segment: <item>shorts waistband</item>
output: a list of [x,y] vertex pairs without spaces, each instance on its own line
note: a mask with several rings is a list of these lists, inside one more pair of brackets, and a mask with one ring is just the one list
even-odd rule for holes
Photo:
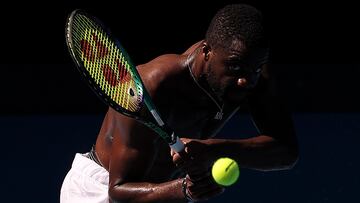
[[92,160],[99,165],[103,167],[103,165],[100,161],[95,150],[95,145],[93,145],[89,153],[86,153],[85,156],[91,160]]

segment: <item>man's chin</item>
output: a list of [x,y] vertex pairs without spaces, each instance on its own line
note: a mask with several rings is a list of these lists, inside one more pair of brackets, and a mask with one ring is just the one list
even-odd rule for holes
[[234,103],[238,103],[243,101],[246,96],[248,92],[246,89],[242,89],[236,88],[237,89],[233,89],[228,91],[224,94],[224,99],[229,102]]

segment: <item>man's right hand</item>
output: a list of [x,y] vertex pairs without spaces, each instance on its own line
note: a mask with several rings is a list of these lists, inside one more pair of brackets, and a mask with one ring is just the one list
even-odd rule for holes
[[180,153],[177,153],[172,150],[171,153],[172,158],[175,165],[182,170],[187,174],[184,180],[183,191],[192,201],[203,201],[219,195],[224,192],[225,189],[214,181],[211,174],[211,163],[213,162],[209,156],[208,151],[208,146],[200,140],[193,139],[181,138],[185,145],[184,151]]
[[178,153],[171,149],[171,154],[173,161],[177,168],[182,170],[193,178],[197,179],[195,176],[201,175],[210,170],[214,161],[210,154],[210,150],[208,144],[203,140],[185,138],[181,138],[181,141],[184,143],[185,147],[183,151]]
[[207,172],[209,173],[205,173],[202,177],[197,177],[197,180],[193,179],[188,175],[186,176],[184,180],[183,191],[187,198],[194,202],[208,200],[223,193],[225,190],[225,188],[219,185],[214,182],[210,172]]

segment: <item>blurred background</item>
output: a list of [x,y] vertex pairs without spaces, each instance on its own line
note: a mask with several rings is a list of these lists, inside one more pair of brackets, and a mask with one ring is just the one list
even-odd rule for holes
[[[84,9],[100,18],[113,32],[123,44],[136,64],[144,63],[161,54],[168,53],[181,53],[196,41],[201,40],[212,17],[218,9],[229,3],[248,3],[259,8],[263,12],[267,29],[271,40],[271,62],[277,69],[292,111],[300,145],[300,158],[298,163],[293,169],[286,171],[262,172],[243,169],[236,185],[230,188],[221,196],[210,202],[359,202],[360,198],[356,193],[360,185],[358,150],[360,127],[360,98],[358,93],[360,68],[359,50],[360,44],[358,22],[360,15],[354,3],[343,1],[336,3],[306,0],[261,2],[262,1],[220,1],[215,3],[207,1],[170,1],[163,3],[156,2],[94,1],[64,1],[35,2],[19,2],[2,7],[0,14],[2,28],[0,32],[1,68],[0,133],[2,138],[1,157],[1,173],[4,177],[0,183],[3,202],[59,202],[59,193],[62,181],[71,165],[75,152],[87,152],[95,140],[107,108],[81,79],[67,51],[64,34],[67,15],[76,8]],[[239,112],[224,128],[219,136],[228,137],[255,135],[256,131],[246,112]]]

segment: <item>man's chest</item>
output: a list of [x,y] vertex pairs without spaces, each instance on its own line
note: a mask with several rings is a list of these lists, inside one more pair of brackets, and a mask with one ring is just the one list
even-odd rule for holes
[[[210,102],[195,102],[190,98],[178,97],[174,98],[174,97],[166,101],[159,109],[165,122],[172,128],[179,137],[184,137],[202,139],[211,137],[215,135],[222,127],[225,123],[232,115],[238,108],[228,106],[223,109],[219,109],[216,105]],[[222,113],[221,117],[217,116]]]

